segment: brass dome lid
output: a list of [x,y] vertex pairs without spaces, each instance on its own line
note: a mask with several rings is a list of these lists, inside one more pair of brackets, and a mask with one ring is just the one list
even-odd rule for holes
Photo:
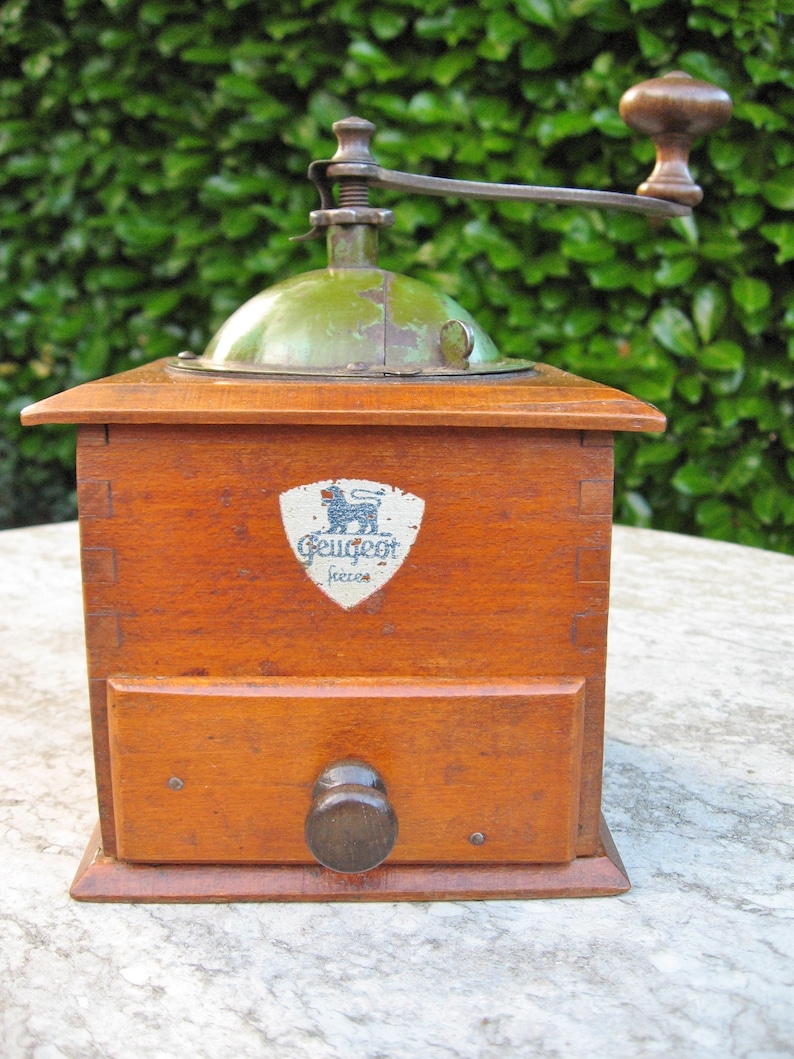
[[526,369],[532,366],[529,362],[502,358],[492,340],[466,311],[452,299],[423,282],[377,268],[330,268],[303,274],[277,284],[251,298],[224,323],[200,357],[179,360],[179,368],[222,373],[344,376],[476,374]]

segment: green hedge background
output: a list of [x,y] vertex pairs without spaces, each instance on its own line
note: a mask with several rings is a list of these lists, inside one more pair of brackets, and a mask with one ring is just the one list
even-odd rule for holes
[[[736,102],[733,120],[693,152],[693,172],[706,194],[693,219],[657,224],[633,215],[554,207],[409,199],[398,204],[396,227],[382,239],[382,264],[440,286],[471,310],[505,353],[538,358],[633,392],[663,408],[671,423],[664,438],[621,436],[618,446],[617,516],[623,521],[794,552],[794,290],[790,282],[794,238],[794,0],[459,0],[78,0],[8,0],[0,6],[0,337],[0,522],[9,526],[73,517],[73,433],[64,427],[21,432],[17,417],[23,405],[78,383],[202,344],[239,303],[279,278],[324,265],[323,244],[294,244],[288,237],[304,232],[316,193],[304,177],[309,160],[334,152],[331,121],[353,112],[378,123],[375,154],[385,166],[454,177],[631,190],[651,171],[653,146],[629,134],[616,115],[619,96],[633,83],[677,68],[725,87]],[[381,193],[376,204],[394,205],[394,195]]]

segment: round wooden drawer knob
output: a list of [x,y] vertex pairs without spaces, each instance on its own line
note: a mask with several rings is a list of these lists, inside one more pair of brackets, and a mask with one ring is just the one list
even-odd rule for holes
[[397,839],[398,827],[396,815],[388,800],[382,779],[372,767],[358,760],[346,759],[334,763],[322,771],[314,787],[312,805],[306,818],[305,835],[309,849],[318,862],[331,870],[342,873],[358,873],[370,870],[378,865],[389,855]]

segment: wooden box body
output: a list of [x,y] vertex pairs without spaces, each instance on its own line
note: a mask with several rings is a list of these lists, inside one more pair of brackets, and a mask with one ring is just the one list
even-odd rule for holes
[[[497,896],[620,892],[629,886],[600,818],[604,699],[613,469],[613,429],[661,429],[659,413],[622,394],[546,369],[537,380],[434,384],[186,383],[159,365],[56,397],[28,411],[27,421],[79,421],[78,488],[89,680],[102,844],[90,846],[72,893],[91,900]],[[283,493],[308,483],[355,478],[396,487],[424,500],[424,517],[409,554],[385,586],[348,610],[317,589],[289,544],[278,503]],[[382,774],[400,823],[398,840],[385,865],[358,876],[342,876],[316,865],[302,836],[313,784],[323,767],[344,756],[364,759]]]

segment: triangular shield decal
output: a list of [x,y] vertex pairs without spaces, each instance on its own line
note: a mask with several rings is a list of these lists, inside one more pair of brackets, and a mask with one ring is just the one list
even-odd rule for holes
[[388,582],[405,560],[416,538],[424,512],[424,500],[390,485],[367,480],[349,479],[332,479],[299,486],[280,494],[280,507],[286,536],[296,558],[315,585],[341,607],[350,609],[370,596]]

